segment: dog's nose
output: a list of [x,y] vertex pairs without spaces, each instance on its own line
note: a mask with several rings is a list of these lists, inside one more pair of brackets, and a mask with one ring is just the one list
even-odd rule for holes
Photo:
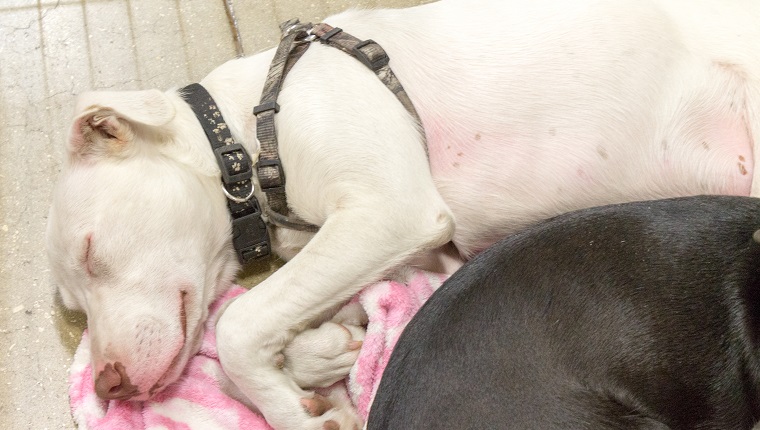
[[107,364],[97,377],[95,383],[95,391],[100,398],[107,400],[117,399],[124,400],[131,398],[139,393],[137,386],[131,384],[125,368],[120,362]]

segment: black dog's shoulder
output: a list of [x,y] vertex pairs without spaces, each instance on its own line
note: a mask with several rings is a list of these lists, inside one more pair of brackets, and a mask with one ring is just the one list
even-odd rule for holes
[[[760,224],[760,200],[746,197],[701,196],[614,205],[578,211],[547,220],[494,245],[460,269],[432,296],[404,331],[390,360],[371,411],[368,428],[592,428],[565,424],[583,418],[601,417],[595,428],[622,428],[601,426],[604,420],[630,419],[642,425],[626,428],[749,428],[758,412],[757,393],[760,360],[756,357],[760,276],[760,246],[751,239]],[[595,415],[593,403],[608,412]],[[627,410],[634,402],[641,408]],[[596,387],[587,392],[577,387]],[[580,402],[591,397],[599,402]]]

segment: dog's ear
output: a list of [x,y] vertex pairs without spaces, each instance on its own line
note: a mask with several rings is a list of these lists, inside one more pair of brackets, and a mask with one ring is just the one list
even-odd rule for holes
[[69,149],[71,153],[79,156],[96,155],[112,155],[121,153],[131,145],[136,131],[140,128],[147,129],[167,124],[175,115],[174,106],[164,93],[158,90],[107,92],[87,92],[80,95],[77,100],[76,112],[69,139]]

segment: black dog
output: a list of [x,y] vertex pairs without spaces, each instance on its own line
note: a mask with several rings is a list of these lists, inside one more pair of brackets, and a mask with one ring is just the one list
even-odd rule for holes
[[592,208],[557,217],[504,240],[472,260],[451,277],[420,310],[402,334],[383,377],[369,417],[368,428],[402,430],[427,429],[750,429],[760,418],[760,248],[752,236],[760,227],[760,198],[703,196]]

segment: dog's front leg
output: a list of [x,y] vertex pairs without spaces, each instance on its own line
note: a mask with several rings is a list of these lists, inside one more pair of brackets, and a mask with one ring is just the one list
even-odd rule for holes
[[358,207],[339,209],[330,215],[317,234],[291,261],[265,281],[233,302],[219,320],[217,329],[219,358],[228,375],[262,412],[269,423],[277,429],[316,429],[353,428],[359,424],[353,411],[333,407],[328,400],[303,390],[277,366],[277,357],[295,334],[308,326],[310,322],[335,305],[348,299],[365,285],[379,278],[387,271],[420,251],[434,248],[449,241],[453,233],[453,222],[447,208],[438,197],[411,196],[404,198],[374,203]]

